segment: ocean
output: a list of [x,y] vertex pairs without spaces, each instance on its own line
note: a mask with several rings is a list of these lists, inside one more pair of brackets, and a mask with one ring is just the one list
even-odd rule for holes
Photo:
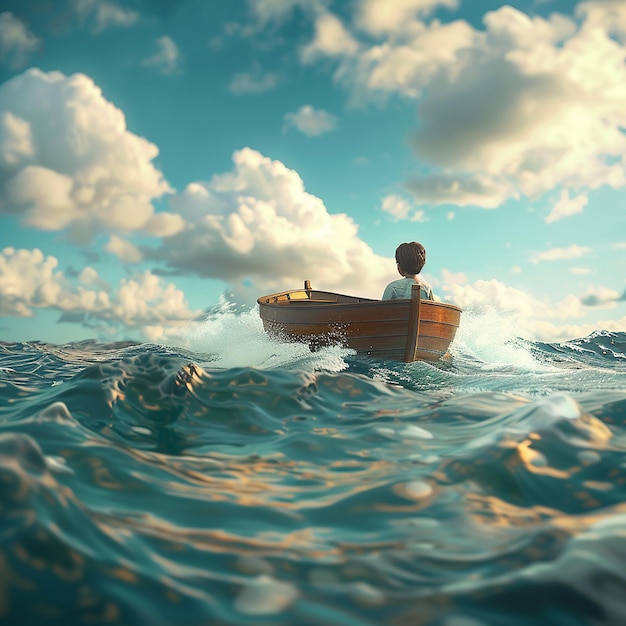
[[499,316],[464,313],[449,366],[374,361],[335,345],[312,353],[305,345],[275,342],[264,335],[257,311],[220,310],[165,345],[87,341],[61,345],[38,342],[0,344],[0,625],[98,624],[199,626],[218,625],[388,625],[410,626],[626,625],[626,333],[599,332],[560,343],[532,342],[515,337],[515,329]]

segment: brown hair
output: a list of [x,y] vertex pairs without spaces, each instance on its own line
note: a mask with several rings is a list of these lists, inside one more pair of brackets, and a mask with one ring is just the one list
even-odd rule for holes
[[409,243],[403,243],[396,249],[395,256],[397,262],[404,273],[410,275],[419,274],[425,264],[426,258],[426,251],[423,245],[418,242],[411,242]]

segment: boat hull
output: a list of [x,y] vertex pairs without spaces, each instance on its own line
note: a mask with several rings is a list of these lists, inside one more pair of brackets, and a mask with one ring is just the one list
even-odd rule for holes
[[453,305],[427,300],[420,300],[419,295],[411,299],[379,301],[308,289],[303,289],[264,296],[258,299],[259,309],[265,331],[271,335],[284,340],[306,342],[314,348],[334,344],[339,344],[353,349],[358,353],[384,360],[412,361],[416,360],[437,361],[446,355],[460,322],[461,309]]

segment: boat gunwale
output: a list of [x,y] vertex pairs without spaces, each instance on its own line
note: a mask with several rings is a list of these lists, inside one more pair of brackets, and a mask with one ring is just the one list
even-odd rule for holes
[[[277,300],[271,301],[271,299],[276,299],[281,296],[287,296],[292,293],[298,293],[305,290],[297,289],[262,296],[257,299],[257,303],[261,306],[276,308],[291,307],[295,308],[300,306],[315,309],[354,307],[383,306],[387,306],[407,303],[410,306],[411,298],[402,298],[390,300],[380,300],[364,298],[331,292],[317,292],[320,293],[326,293],[347,298],[354,299],[354,301],[342,302],[329,302],[317,301],[311,298],[305,298]],[[432,306],[443,307],[462,312],[461,308],[453,304],[439,301],[422,299],[421,304]]]

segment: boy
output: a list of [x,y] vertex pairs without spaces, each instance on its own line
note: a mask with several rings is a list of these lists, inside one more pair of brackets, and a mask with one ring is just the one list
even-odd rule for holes
[[402,243],[396,250],[395,255],[398,272],[404,277],[388,284],[383,293],[382,300],[406,298],[410,300],[412,285],[418,283],[421,288],[421,299],[435,300],[432,289],[422,278],[418,276],[424,265],[426,260],[426,252],[424,247],[419,242],[412,242],[410,243]]

